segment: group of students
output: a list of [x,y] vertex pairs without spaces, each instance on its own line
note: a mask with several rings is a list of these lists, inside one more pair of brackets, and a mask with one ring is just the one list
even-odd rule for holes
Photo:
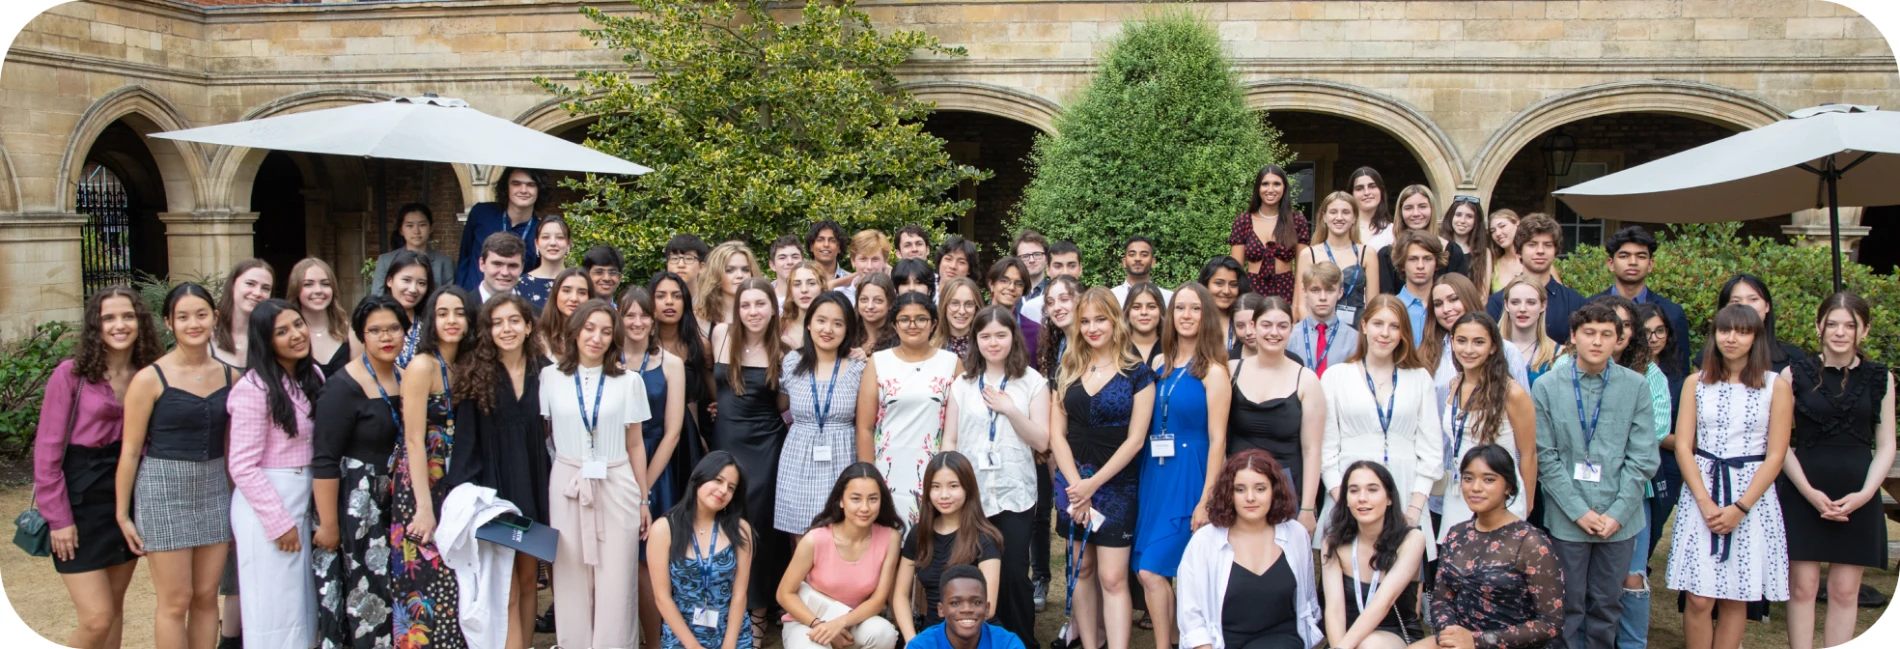
[[[1139,600],[1160,645],[1200,647],[1625,647],[1647,642],[1647,562],[1665,520],[1675,517],[1667,584],[1686,594],[1685,635],[1691,647],[1737,647],[1753,601],[1787,601],[1791,646],[1811,646],[1820,563],[1830,563],[1827,645],[1851,638],[1861,569],[1887,560],[1877,489],[1894,459],[1894,392],[1887,368],[1862,357],[1870,308],[1850,292],[1828,297],[1816,314],[1817,356],[1775,340],[1773,303],[1761,279],[1739,274],[1723,287],[1704,350],[1692,361],[1683,310],[1645,286],[1658,242],[1635,226],[1608,239],[1615,285],[1588,300],[1554,276],[1563,231],[1546,215],[1484,214],[1476,199],[1457,195],[1441,214],[1428,188],[1403,188],[1391,219],[1379,173],[1366,167],[1318,205],[1318,228],[1287,205],[1285,171],[1267,166],[1230,235],[1233,254],[1208,260],[1196,281],[1157,287],[1153,241],[1129,237],[1119,287],[1084,287],[1079,249],[1025,230],[994,263],[961,236],[934,245],[923,227],[854,233],[825,220],[763,249],[772,280],[746,243],[675,236],[650,282],[623,286],[620,253],[596,246],[571,267],[567,223],[541,212],[537,171],[505,169],[494,202],[471,210],[457,261],[429,249],[431,213],[414,204],[376,266],[371,295],[346,313],[331,266],[310,258],[293,268],[279,300],[272,268],[254,259],[236,265],[218,296],[187,282],[169,293],[156,320],[133,290],[115,287],[90,295],[76,353],[50,379],[35,449],[35,493],[80,620],[71,646],[116,647],[135,558],[150,557],[160,649],[211,646],[221,619],[251,647],[532,647],[538,588],[553,589],[553,634],[564,647],[749,648],[774,626],[788,648],[1039,647],[1034,624],[1053,582],[1066,590],[1068,646],[1127,649]],[[478,524],[502,509],[559,531],[553,566],[473,539]],[[1055,540],[1069,553],[1061,583],[1050,577]],[[220,590],[241,604],[220,617]]]

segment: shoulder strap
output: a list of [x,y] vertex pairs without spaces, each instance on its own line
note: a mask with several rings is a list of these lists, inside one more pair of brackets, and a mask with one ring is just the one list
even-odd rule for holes
[[155,362],[151,366],[156,372],[162,387],[170,388],[161,365]]

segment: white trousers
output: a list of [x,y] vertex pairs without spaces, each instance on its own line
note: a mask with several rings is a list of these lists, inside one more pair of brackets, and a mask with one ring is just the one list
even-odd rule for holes
[[308,468],[263,469],[262,473],[279,497],[285,511],[297,524],[299,551],[286,553],[278,549],[275,538],[268,538],[255,511],[240,490],[232,490],[231,522],[236,546],[241,605],[244,644],[251,649],[308,649],[314,645],[316,623],[315,577],[310,567],[311,536],[313,531],[309,508],[312,496],[312,477]]
[[[878,616],[874,616],[849,629],[856,642],[855,649],[893,649],[899,637],[899,632],[888,619]],[[853,608],[814,590],[808,583],[801,583],[799,593],[800,600],[822,621],[836,619],[849,613]],[[832,649],[814,642],[806,636],[812,627],[794,622],[785,622],[783,628],[783,649]]]

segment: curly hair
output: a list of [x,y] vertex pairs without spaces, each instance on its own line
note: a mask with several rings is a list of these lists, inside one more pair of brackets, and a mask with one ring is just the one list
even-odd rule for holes
[[137,329],[132,345],[129,366],[135,372],[155,362],[161,353],[158,342],[158,331],[155,319],[138,293],[123,285],[113,285],[97,291],[88,298],[84,307],[83,328],[75,349],[72,372],[87,383],[99,383],[106,381],[107,361],[110,350],[106,347],[103,330],[103,307],[106,300],[117,297],[127,299],[132,307]]
[[1236,522],[1238,515],[1233,496],[1237,474],[1244,469],[1267,476],[1271,489],[1271,500],[1266,517],[1266,522],[1269,526],[1276,525],[1292,518],[1297,512],[1294,489],[1281,465],[1266,451],[1259,449],[1248,449],[1232,455],[1221,468],[1207,511],[1209,523],[1222,528],[1232,528]]
[[545,357],[540,339],[532,333],[535,329],[536,319],[531,303],[525,298],[511,293],[495,295],[483,305],[471,323],[475,346],[467,361],[458,360],[453,367],[452,396],[457,401],[475,403],[479,411],[485,414],[491,412],[496,403],[496,379],[502,369],[500,349],[496,345],[490,331],[492,320],[496,311],[502,307],[513,307],[526,323],[528,331],[524,336],[521,352],[530,371],[536,371]]

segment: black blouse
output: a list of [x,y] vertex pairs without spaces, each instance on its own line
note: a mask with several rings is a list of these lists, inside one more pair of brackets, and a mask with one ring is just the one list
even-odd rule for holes
[[323,387],[313,412],[314,426],[312,474],[315,479],[341,479],[341,459],[348,457],[385,471],[400,433],[391,409],[401,409],[401,396],[393,392],[387,405],[380,397],[366,396],[365,387],[346,371],[338,371]]
[[1803,357],[1790,364],[1796,412],[1791,442],[1796,449],[1820,446],[1845,446],[1864,449],[1873,449],[1881,402],[1887,393],[1888,367],[1867,360],[1850,369],[1825,367],[1818,357]]

